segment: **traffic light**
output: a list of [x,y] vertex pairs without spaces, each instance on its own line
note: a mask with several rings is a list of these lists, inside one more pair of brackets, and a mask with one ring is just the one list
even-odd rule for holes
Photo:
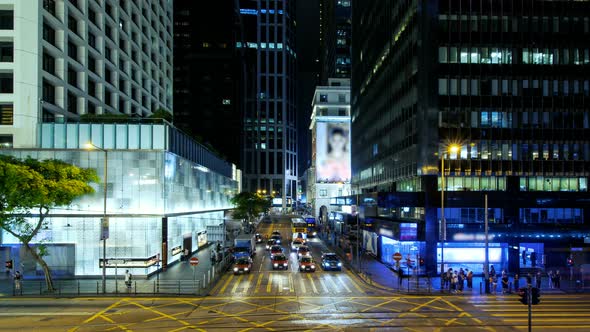
[[534,306],[535,305],[540,303],[540,292],[539,288],[533,287],[531,290],[531,302]]
[[12,269],[13,267],[13,260],[9,260],[5,262],[5,268],[8,269]]

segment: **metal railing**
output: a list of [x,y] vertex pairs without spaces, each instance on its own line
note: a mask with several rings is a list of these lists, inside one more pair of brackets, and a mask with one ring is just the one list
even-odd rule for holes
[[14,296],[42,296],[47,295],[56,296],[109,295],[107,296],[118,295],[122,296],[139,295],[164,295],[203,296],[207,294],[213,286],[216,280],[221,277],[231,263],[231,256],[226,256],[223,260],[192,280],[167,280],[160,277],[156,280],[143,279],[133,280],[128,286],[123,279],[116,280],[112,279],[107,279],[104,295],[102,291],[102,280],[96,280],[79,279],[59,280],[54,280],[54,292],[47,291],[45,281],[43,280],[21,280],[18,284],[12,281],[11,294]]

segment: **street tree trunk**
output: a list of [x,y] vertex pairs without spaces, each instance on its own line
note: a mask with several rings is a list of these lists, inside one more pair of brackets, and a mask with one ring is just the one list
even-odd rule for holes
[[45,280],[48,293],[49,292],[54,292],[53,280],[52,279],[51,271],[49,267],[42,257],[38,254],[36,250],[31,247],[28,242],[27,243],[23,243],[25,248],[42,268],[44,272]]

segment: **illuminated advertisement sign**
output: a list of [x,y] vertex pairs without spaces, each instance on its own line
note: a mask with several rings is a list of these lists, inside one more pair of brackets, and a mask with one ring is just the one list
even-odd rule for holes
[[350,127],[349,123],[332,123],[318,122],[316,129],[316,177],[318,182],[346,182],[350,181],[351,175],[350,136]]

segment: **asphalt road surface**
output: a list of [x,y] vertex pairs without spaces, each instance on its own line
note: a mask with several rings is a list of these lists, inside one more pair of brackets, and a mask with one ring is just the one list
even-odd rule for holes
[[[409,296],[383,292],[364,283],[349,271],[318,271],[311,273],[298,273],[295,255],[290,257],[290,270],[273,272],[265,248],[259,247],[252,273],[236,276],[228,272],[222,277],[208,297],[124,297],[64,298],[0,297],[0,331],[182,331],[189,330],[212,331],[474,331],[526,331],[528,319],[527,307],[518,302],[517,295],[479,296]],[[551,294],[541,296],[541,304],[533,306],[533,331],[590,331],[590,295]],[[285,239],[291,237],[288,219],[283,218],[272,224],[262,224],[259,230],[263,235],[279,229]],[[314,258],[318,259],[321,252],[328,249],[315,238],[311,243]]]

